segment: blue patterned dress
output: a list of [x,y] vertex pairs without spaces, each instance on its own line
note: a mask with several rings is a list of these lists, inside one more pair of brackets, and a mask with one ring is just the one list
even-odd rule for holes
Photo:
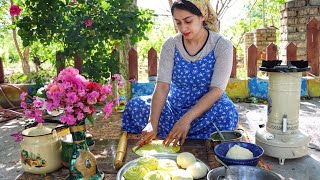
[[[160,116],[158,128],[158,137],[165,138],[177,121],[189,110],[194,106],[201,97],[209,91],[215,62],[214,51],[213,49],[209,54],[195,62],[191,63],[186,60],[182,57],[177,49],[175,49],[174,58],[174,65],[172,79],[170,86],[170,90],[164,107]],[[212,123],[213,121],[220,130],[232,130],[236,128],[238,121],[238,113],[232,101],[231,101],[224,92],[220,99],[206,112],[203,115],[192,121],[189,131],[187,135],[187,139],[205,139],[209,138],[211,133],[216,131]],[[140,133],[147,124],[150,112],[151,96],[134,97],[131,101],[129,101],[123,113],[122,130],[132,133]]]

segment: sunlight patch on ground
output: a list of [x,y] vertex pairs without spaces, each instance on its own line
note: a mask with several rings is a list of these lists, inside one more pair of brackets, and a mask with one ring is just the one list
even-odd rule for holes
[[104,156],[106,156],[108,154],[108,150],[107,149],[103,149],[105,150],[101,153],[100,154]]
[[308,155],[317,161],[320,162],[320,158],[317,156],[313,154]]
[[252,110],[247,113],[246,116],[248,120],[252,120],[256,123],[261,123],[259,122],[264,123],[267,119],[267,115],[264,109],[261,109],[261,107],[259,108],[255,109],[257,110]]
[[11,167],[6,168],[6,171],[10,171],[16,168],[13,166]]
[[25,124],[26,123],[22,121],[22,122],[17,119],[13,119],[15,120],[11,120],[9,121],[0,128],[3,129],[10,129],[20,127],[21,124]]
[[318,107],[316,105],[309,102],[301,102],[302,106],[303,105],[314,107]]

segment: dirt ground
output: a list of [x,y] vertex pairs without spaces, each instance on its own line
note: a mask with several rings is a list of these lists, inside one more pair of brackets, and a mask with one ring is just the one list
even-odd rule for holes
[[[320,131],[319,129],[320,125],[320,98],[313,98],[315,99],[301,101],[300,113],[300,117],[299,121],[300,125],[300,129],[306,132],[311,136],[311,140],[309,144],[309,154],[301,158],[285,160],[285,165],[279,165],[278,159],[272,157],[264,156],[261,158],[264,162],[269,164],[274,172],[278,173],[287,178],[291,178],[297,180],[320,180]],[[22,120],[12,120],[4,123],[0,123],[0,156],[2,157],[0,160],[0,179],[5,180],[14,179],[23,172],[20,161],[20,145],[18,142],[14,142],[15,138],[10,135],[11,133],[22,130],[25,122]],[[267,117],[267,108],[265,104],[236,103],[236,106],[239,111],[239,119],[240,123],[250,135],[251,141],[254,142],[254,135],[260,124],[266,123]],[[108,138],[115,139],[119,138],[121,122],[119,120],[120,114],[115,114],[112,118],[102,121],[94,126],[95,127],[88,128],[88,133],[92,133],[93,137],[98,137],[101,139]],[[139,137],[131,137],[135,139]],[[113,129],[119,129],[116,131]]]
[[[293,159],[285,159],[284,165],[279,165],[279,159],[263,155],[261,159],[266,163],[270,165],[271,170],[279,174],[288,179],[303,180],[320,180],[320,129],[319,131],[320,124],[320,98],[314,98],[310,100],[302,100],[300,104],[299,130],[306,132],[310,136],[311,140],[308,145],[308,154],[304,157]],[[263,104],[241,103],[235,103],[239,111],[239,121],[250,135],[249,135],[251,142],[255,142],[255,133],[259,128],[259,124],[266,124],[267,120],[267,105]]]

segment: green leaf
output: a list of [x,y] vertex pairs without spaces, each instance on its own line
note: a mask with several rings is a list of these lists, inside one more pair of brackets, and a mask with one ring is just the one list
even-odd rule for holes
[[108,3],[104,1],[106,0],[102,0],[100,1],[101,3],[101,7],[105,10],[109,10],[109,9],[111,5]]
[[88,114],[87,118],[92,125],[94,125],[94,120],[93,116],[89,115]]

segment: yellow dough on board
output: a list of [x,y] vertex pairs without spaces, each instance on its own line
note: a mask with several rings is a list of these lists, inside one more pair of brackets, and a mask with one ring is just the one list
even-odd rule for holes
[[138,149],[137,150],[138,146],[133,147],[132,150],[134,152],[138,155],[140,156],[155,155],[153,154],[166,153],[173,154],[178,152],[180,150],[180,146],[174,146],[171,144],[168,146],[166,146],[162,144],[163,140],[154,140],[149,144],[147,144]]

